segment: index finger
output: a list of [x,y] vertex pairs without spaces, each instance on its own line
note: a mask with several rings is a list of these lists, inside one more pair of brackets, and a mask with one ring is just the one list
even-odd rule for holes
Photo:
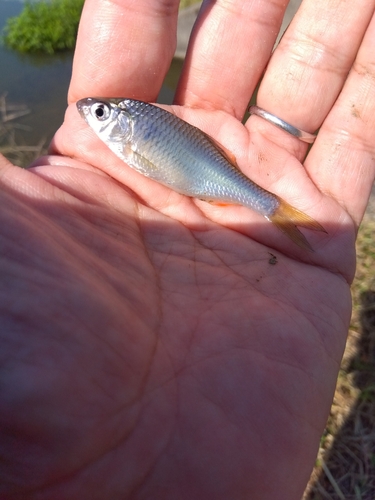
[[149,101],[155,101],[175,51],[177,19],[179,0],[120,0],[116,1],[86,0],[82,14],[73,64],[73,72],[67,102],[72,103],[83,97],[92,96],[118,97],[123,96]]

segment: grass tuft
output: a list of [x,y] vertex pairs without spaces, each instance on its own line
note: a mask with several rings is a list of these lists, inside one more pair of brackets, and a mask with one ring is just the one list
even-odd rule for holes
[[22,52],[43,52],[51,54],[57,51],[68,50],[73,49],[75,45],[79,22],[84,2],[84,0],[52,0],[48,2],[44,1],[36,2],[27,1],[23,10],[19,16],[8,19],[5,27],[3,31],[3,41],[6,46],[12,49]]

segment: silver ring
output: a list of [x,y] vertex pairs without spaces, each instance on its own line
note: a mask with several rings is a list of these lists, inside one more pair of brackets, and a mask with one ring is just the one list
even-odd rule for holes
[[257,106],[251,106],[248,111],[250,115],[252,114],[261,117],[285,131],[303,141],[309,143],[313,143],[316,138],[316,134],[312,134],[297,128],[293,126],[272,114]]

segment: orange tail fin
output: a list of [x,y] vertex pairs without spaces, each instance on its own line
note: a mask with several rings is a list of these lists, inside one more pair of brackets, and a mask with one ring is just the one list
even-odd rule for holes
[[272,216],[267,217],[272,222],[295,243],[302,248],[307,250],[314,251],[305,237],[296,226],[300,226],[311,230],[327,232],[319,223],[309,216],[295,208],[280,198],[279,199],[279,205]]

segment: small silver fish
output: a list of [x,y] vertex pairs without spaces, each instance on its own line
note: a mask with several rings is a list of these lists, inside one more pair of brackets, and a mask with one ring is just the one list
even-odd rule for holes
[[259,213],[272,222],[302,248],[312,250],[304,235],[298,230],[297,225],[313,230],[325,232],[324,228],[311,217],[293,207],[276,195],[264,189],[246,177],[236,166],[227,153],[202,131],[163,109],[148,103],[124,98],[112,99],[86,98],[77,101],[77,107],[80,114],[103,142],[120,158],[138,172],[185,195],[212,202],[244,205]]

